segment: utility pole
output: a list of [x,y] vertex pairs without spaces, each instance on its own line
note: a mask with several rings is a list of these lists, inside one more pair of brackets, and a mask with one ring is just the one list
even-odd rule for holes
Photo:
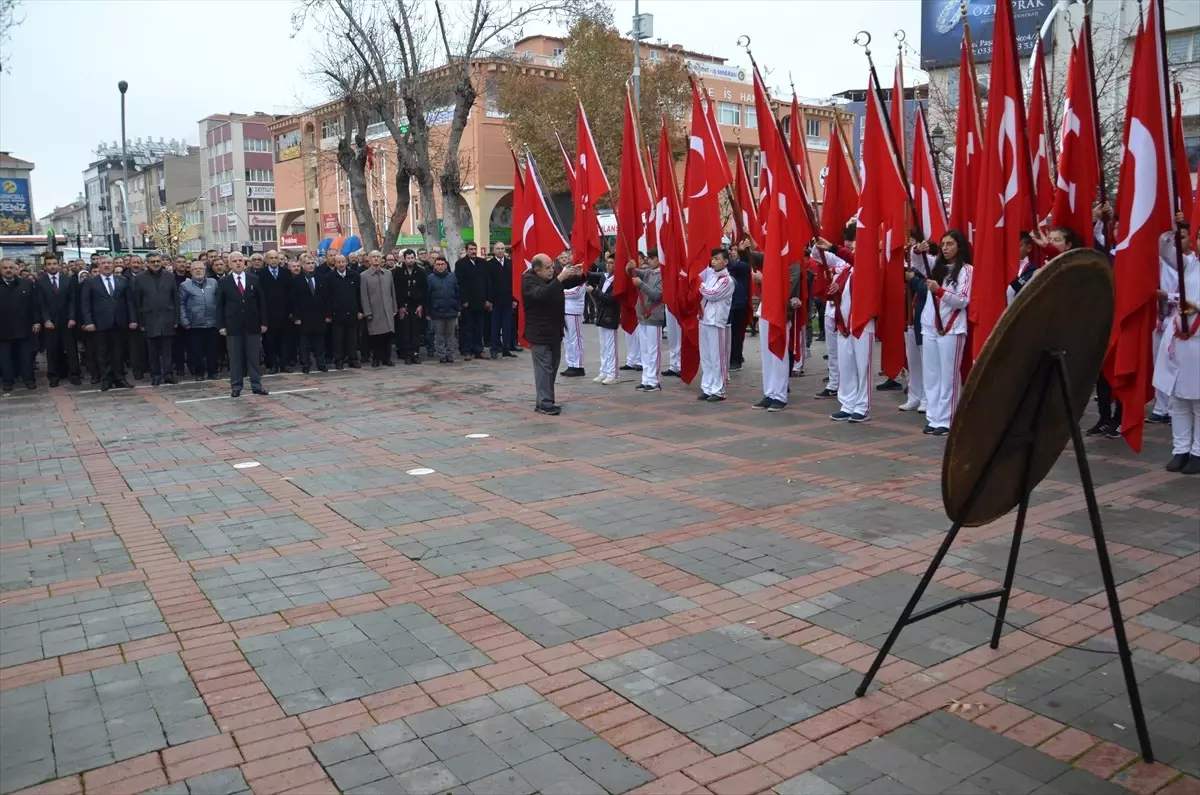
[[118,83],[121,98],[120,102],[122,155],[124,174],[122,187],[124,196],[124,220],[126,241],[130,251],[133,251],[133,243],[129,202],[129,192],[130,167],[127,150],[125,107],[125,97],[128,87],[128,82],[123,80]]
[[640,37],[641,39],[639,4],[639,0],[634,0],[633,48],[633,84],[635,104],[635,108],[640,113]]

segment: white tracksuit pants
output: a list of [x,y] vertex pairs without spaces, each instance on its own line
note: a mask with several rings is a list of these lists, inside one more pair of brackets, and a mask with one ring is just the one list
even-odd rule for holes
[[926,418],[929,425],[936,428],[950,428],[961,389],[961,365],[967,339],[965,334],[954,334],[940,335],[936,332],[922,329],[925,392],[927,404]]
[[604,378],[618,378],[617,353],[617,329],[598,328],[598,332],[600,347],[600,367],[598,375]]
[[826,388],[835,392],[839,391],[839,378],[838,339],[839,335],[836,330],[836,319],[832,304],[827,302],[825,317],[826,340],[828,359],[827,367],[829,380]]
[[786,352],[783,358],[776,357],[771,351],[769,346],[770,332],[770,324],[766,319],[759,317],[759,336],[761,353],[763,392],[764,396],[784,403],[788,402],[788,393],[789,373]]
[[916,333],[913,327],[905,330],[905,342],[908,374],[907,395],[910,400],[925,401],[926,397],[923,375],[922,345],[918,345],[916,341]]
[[626,352],[625,365],[632,367],[641,365],[641,355],[640,338],[637,330],[631,333],[622,331],[626,345]]
[[660,350],[662,330],[661,326],[646,324],[638,324],[637,335],[641,354],[640,363],[642,367],[641,378],[642,385],[653,387],[659,385]]
[[704,394],[724,396],[728,373],[728,365],[731,335],[731,327],[699,324],[699,347],[701,374],[701,389]]
[[1173,445],[1173,454],[1189,454],[1193,456],[1200,456],[1200,400],[1186,399],[1173,395],[1170,402],[1170,409]]
[[838,391],[838,395],[841,411],[851,414],[869,415],[873,390],[871,384],[871,369],[874,347],[874,321],[871,321],[858,338],[853,335],[844,336],[834,333],[837,339],[840,381]]
[[680,325],[672,313],[667,309],[666,314],[666,321],[667,339],[669,351],[669,369],[678,373],[682,370],[681,359],[682,333]]
[[[1155,396],[1153,409],[1153,413],[1160,415],[1171,415],[1171,408],[1172,396],[1160,390],[1155,389]],[[1155,357],[1161,345],[1163,334],[1156,329],[1152,337],[1152,350]]]
[[584,368],[584,348],[582,315],[566,314],[565,319],[564,342],[564,357],[568,368]]

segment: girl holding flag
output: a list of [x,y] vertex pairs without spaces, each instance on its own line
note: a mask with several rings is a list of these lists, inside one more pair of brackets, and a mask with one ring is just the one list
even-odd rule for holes
[[[961,364],[967,337],[967,310],[971,297],[972,269],[968,239],[961,231],[951,229],[941,238],[940,251],[927,281],[928,296],[921,314],[922,352],[928,423],[924,430],[926,434],[943,436],[948,433],[961,388]],[[928,250],[928,242],[921,243],[922,253]]]

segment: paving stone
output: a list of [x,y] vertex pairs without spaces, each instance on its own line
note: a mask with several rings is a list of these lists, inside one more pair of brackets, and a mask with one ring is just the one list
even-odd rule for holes
[[131,570],[133,564],[121,539],[116,535],[50,545],[40,545],[27,550],[15,550],[7,552],[0,559],[0,591],[14,590],[79,579],[95,577]]
[[[405,604],[240,640],[242,652],[287,714],[294,714],[489,664],[493,661],[417,605]],[[385,733],[381,730],[368,741],[380,744]]]
[[189,443],[185,444],[159,444],[143,447],[125,452],[113,452],[108,455],[113,465],[122,471],[141,466],[152,466],[201,460],[216,457],[211,449],[202,444]]
[[929,468],[925,462],[916,458],[894,459],[862,454],[843,455],[826,457],[821,460],[807,462],[796,465],[796,469],[815,475],[833,477],[860,484],[875,485],[891,481],[901,484],[912,481],[928,472]]
[[281,452],[258,456],[256,459],[264,466],[277,472],[287,472],[356,463],[364,459],[362,454],[340,447],[330,447],[322,449],[308,449],[300,453]]
[[[1200,551],[1200,535],[1195,532],[1196,523],[1183,520],[1178,516],[1147,509],[1105,504],[1101,510],[1101,518],[1104,534],[1108,542],[1123,544],[1179,557],[1186,557]],[[1082,510],[1044,522],[1048,526],[1091,537],[1093,533],[1087,511]]]
[[60,479],[30,480],[8,483],[0,491],[0,508],[34,505],[71,500],[96,496],[95,490],[85,475]]
[[364,530],[374,530],[472,513],[481,509],[477,506],[438,487],[416,492],[410,491],[384,497],[360,498],[329,503],[329,507]]
[[722,461],[681,453],[660,454],[656,453],[605,462],[597,462],[597,466],[651,483],[666,482],[724,470],[726,466]]
[[0,461],[0,481],[7,482],[29,479],[82,477],[86,479],[86,473],[81,459],[77,457],[64,457],[58,458],[27,461]]
[[1200,643],[1200,586],[1190,589],[1155,606],[1148,611],[1131,618],[1132,622],[1171,634],[1194,643]]
[[686,504],[664,499],[647,500],[635,497],[610,497],[602,501],[577,502],[565,507],[548,510],[549,514],[561,520],[575,524],[591,532],[613,540],[635,537],[662,530],[679,528],[716,518],[715,514]]
[[0,613],[0,668],[150,637],[168,632],[161,614],[145,586],[139,582],[104,588],[75,592],[53,597],[8,605]]
[[432,573],[442,577],[465,572],[496,567],[572,551],[575,547],[526,526],[507,519],[495,519],[488,521],[439,530],[422,531],[388,539],[385,542]]
[[313,552],[194,572],[194,579],[226,622],[388,589],[392,585],[352,554],[336,547]]
[[247,482],[230,482],[218,486],[137,498],[152,520],[158,521],[167,519],[221,512],[271,504],[275,500],[260,488]]
[[464,592],[465,596],[540,644],[548,646],[583,638],[690,609],[677,601],[670,607],[662,606],[675,595],[608,563],[589,563]]
[[724,586],[738,593],[747,593],[783,581],[849,562],[849,557],[824,548],[756,527],[751,527],[697,538],[647,550],[645,554],[715,584]]
[[525,504],[593,493],[603,490],[603,484],[588,481],[571,472],[551,471],[498,477],[478,481],[475,485],[491,493],[521,504]]
[[921,539],[947,532],[948,523],[944,515],[904,504],[873,497],[835,506],[808,510],[788,517],[806,525],[885,548],[894,548],[909,545]]
[[186,779],[175,784],[151,790],[147,795],[250,795],[251,790],[239,768],[227,768]]
[[629,437],[603,436],[590,435],[535,443],[529,446],[553,456],[575,460],[646,451],[643,444]]
[[789,436],[770,435],[731,440],[708,446],[706,450],[751,461],[761,461],[780,462],[795,458],[825,451],[827,446],[797,440]]
[[72,508],[64,508],[6,515],[0,525],[0,542],[7,544],[79,533],[86,533],[113,529],[103,505],[85,505]]
[[143,470],[123,471],[122,475],[131,490],[146,490],[178,485],[189,485],[214,481],[225,482],[238,473],[230,464],[220,463]]
[[[0,779],[6,792],[53,778],[70,775],[218,733],[216,725],[177,654],[168,654],[67,676],[0,692],[0,705],[5,717],[0,723]],[[195,793],[238,792],[247,790],[243,779],[240,789],[234,788],[232,773],[223,778],[214,776],[211,788],[187,790]],[[186,723],[197,727],[185,738],[175,738],[175,728]]]
[[508,451],[488,450],[475,450],[446,455],[423,455],[420,460],[421,465],[435,469],[438,473],[451,477],[491,474],[509,469],[531,466],[539,462],[534,459]]
[[291,483],[311,496],[324,496],[410,484],[417,480],[416,476],[407,475],[405,471],[389,467],[371,467],[367,466],[333,470],[315,474],[294,476]]
[[176,525],[162,529],[163,536],[179,558],[185,561],[278,547],[323,538],[322,534],[297,515],[289,511],[271,511],[260,517],[232,518],[210,522]]
[[751,475],[737,475],[684,487],[684,491],[717,499],[743,508],[754,509],[766,509],[801,501],[815,499],[825,494],[824,490],[810,483],[774,475],[755,474]]
[[847,791],[827,781],[812,771],[807,771],[774,786],[773,791],[781,795],[843,795]]

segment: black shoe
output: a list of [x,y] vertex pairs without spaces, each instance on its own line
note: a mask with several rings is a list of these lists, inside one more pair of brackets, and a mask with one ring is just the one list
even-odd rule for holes
[[27,381],[23,383],[27,390],[32,390],[36,389],[36,382],[32,381]]
[[303,367],[301,370],[302,374],[309,374],[311,368],[307,367]]
[[641,365],[635,365],[634,368],[637,372],[642,372],[643,370],[643,366]]
[[90,382],[91,385],[95,385],[100,384],[102,383],[102,379],[97,377],[91,379]]
[[932,435],[939,436],[945,436],[949,434],[949,429],[944,427],[935,428]]
[[78,376],[74,376],[69,379],[71,384],[77,386],[81,385],[81,378]]
[[292,370],[290,366],[285,366],[279,369],[280,373],[288,374],[292,373]]
[[323,364],[321,364],[317,366],[317,370],[320,372],[328,372],[328,366]]
[[161,380],[157,377],[152,377],[151,382],[151,387],[156,387],[161,385]]
[[236,398],[240,397],[242,389],[231,389],[231,397]]
[[1171,421],[1168,415],[1156,413],[1152,413],[1146,418],[1145,422],[1149,424],[1167,424]]
[[696,398],[697,401],[707,401],[710,396],[705,393],[700,393]]
[[502,353],[502,357],[505,358],[516,358],[516,355],[512,352],[510,351],[506,351]]
[[640,370],[640,367],[635,366],[626,364],[620,366],[618,370],[627,371],[631,371]]
[[59,381],[56,379],[57,380],[53,380],[49,381],[49,387],[53,388],[59,386]]
[[561,407],[555,405],[545,407],[539,406],[535,408],[535,413],[551,416],[558,416],[561,412]]
[[707,395],[707,402],[721,402],[727,399],[723,396],[719,395]]
[[1120,439],[1122,436],[1121,428],[1119,424],[1114,422],[1108,425],[1103,434],[1104,438],[1111,439]]
[[1200,456],[1190,456],[1188,461],[1181,470],[1181,474],[1190,475],[1200,474]]
[[145,373],[134,373],[133,377],[135,381],[145,381]]
[[668,370],[662,371],[661,375],[667,377],[680,377],[680,373],[671,369],[666,369]]
[[640,383],[634,387],[636,392],[637,391],[644,391],[648,389],[649,388],[645,385]]
[[396,363],[389,359],[383,362],[383,365],[387,367],[394,367]]
[[205,380],[204,376],[200,375],[196,375],[198,376],[194,376],[193,381],[197,383],[202,382]]
[[764,396],[761,400],[754,404],[752,404],[752,408],[757,409],[768,409],[773,401],[768,397]]
[[662,389],[661,384],[657,385],[651,386],[645,386],[643,391],[647,392],[654,391],[661,391]]
[[1181,472],[1191,459],[1188,453],[1181,453],[1173,456],[1165,467],[1166,471],[1176,473]]
[[830,415],[830,419],[836,421],[841,422],[850,420],[852,415],[847,412],[840,410]]
[[852,413],[849,419],[849,422],[854,423],[861,423],[869,421],[869,415],[861,414],[863,413]]
[[380,362],[374,359],[371,363],[371,367],[373,368],[377,368],[381,366]]
[[814,398],[822,399],[825,398],[832,398],[837,396],[837,391],[828,388],[824,388],[819,392],[814,395]]
[[175,375],[171,374],[163,377],[163,381],[165,384],[169,384],[173,385],[178,383]]
[[[100,391],[105,392],[109,391],[111,389],[111,385],[107,383],[101,382]],[[12,389],[11,385],[7,385],[2,388],[5,392],[10,391]]]
[[258,395],[265,396],[269,395],[269,391],[264,388],[260,387],[256,388],[252,387],[252,393]]
[[112,383],[112,388],[125,389],[131,389],[134,387],[127,382],[123,380],[117,380]]
[[729,372],[740,372],[743,368],[743,364],[734,364],[729,367]]
[[922,432],[927,435],[932,435],[935,429],[932,425],[927,424],[924,428]]
[[894,391],[903,389],[903,385],[898,381],[889,378],[884,382],[876,386],[876,391]]
[[341,371],[345,368],[344,367],[342,363],[339,362],[335,364],[335,368],[337,371]]
[[768,412],[777,412],[785,410],[787,407],[787,402],[773,399],[770,406],[767,409]]
[[521,352],[525,349],[519,346],[515,346],[510,348],[509,347],[509,351],[515,354]]
[[352,369],[361,369],[361,364],[358,362],[351,362],[349,366]]
[[1107,429],[1109,423],[1105,420],[1100,420],[1094,425],[1085,431],[1085,434],[1089,436],[1099,436],[1104,434]]

